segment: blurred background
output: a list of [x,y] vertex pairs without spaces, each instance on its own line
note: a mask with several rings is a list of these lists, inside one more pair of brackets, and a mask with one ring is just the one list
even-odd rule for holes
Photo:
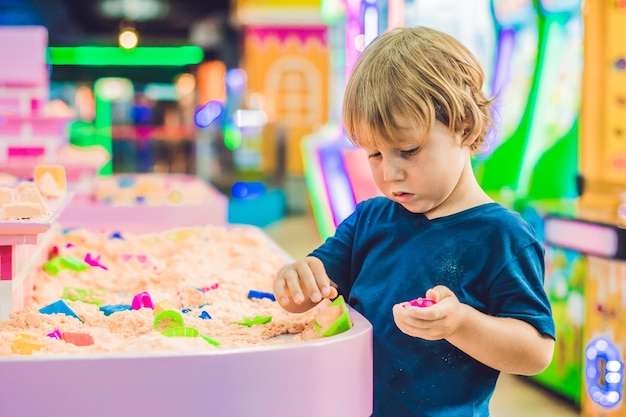
[[[158,220],[144,210],[124,227],[151,224],[142,230],[207,222],[260,226],[293,256],[302,256],[333,233],[360,201],[377,195],[364,154],[346,140],[339,119],[344,84],[360,52],[379,34],[394,27],[425,25],[450,33],[468,46],[484,66],[486,95],[495,97],[494,126],[483,152],[474,158],[474,170],[482,186],[495,200],[522,214],[535,228],[546,249],[546,287],[554,309],[558,338],[553,365],[534,378],[504,378],[494,398],[494,415],[547,415],[626,416],[622,405],[626,304],[626,47],[626,2],[619,0],[257,0],[0,0],[0,171],[19,176],[41,161],[64,163],[70,184],[87,199],[75,198],[60,218],[64,225],[104,227],[125,222],[112,208],[118,205],[144,207],[165,189],[168,203],[195,204],[197,211],[160,211]],[[175,188],[181,184],[201,184],[200,188]]]

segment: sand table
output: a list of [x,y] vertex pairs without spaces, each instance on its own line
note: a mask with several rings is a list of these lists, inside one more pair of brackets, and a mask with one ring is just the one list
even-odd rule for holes
[[143,173],[145,174],[117,174],[110,176],[97,178],[90,193],[93,200],[106,205],[117,206],[148,205],[152,206],[163,205],[200,204],[213,196],[210,189],[204,182],[196,177],[178,174]]
[[[12,313],[7,321],[0,322],[0,355],[30,354],[34,356],[75,353],[193,351],[221,350],[273,344],[295,343],[319,337],[310,324],[316,311],[300,315],[287,313],[274,301],[270,300],[272,277],[289,258],[259,229],[245,226],[237,227],[207,226],[201,228],[175,229],[163,233],[147,235],[115,233],[97,233],[81,229],[67,230],[56,238],[50,261],[37,273],[32,301],[23,311]],[[154,328],[155,316],[163,310],[174,311],[182,317],[184,327],[197,330],[198,337],[167,337]],[[78,318],[63,314],[43,314],[40,309],[64,303]],[[14,353],[16,342],[21,340],[34,347],[30,353],[23,349]],[[169,322],[161,321],[158,326],[167,326]]]

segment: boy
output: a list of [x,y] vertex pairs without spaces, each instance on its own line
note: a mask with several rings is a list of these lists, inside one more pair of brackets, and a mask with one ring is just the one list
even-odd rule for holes
[[[343,105],[343,121],[349,140],[366,151],[374,180],[384,195],[360,203],[353,214],[337,227],[336,233],[308,256],[282,268],[275,277],[274,292],[281,305],[290,312],[304,312],[323,299],[343,294],[349,304],[373,324],[374,380],[374,417],[486,416],[499,372],[526,375],[537,374],[546,368],[552,359],[555,332],[550,305],[543,287],[544,271],[543,250],[531,227],[517,214],[492,201],[476,181],[470,159],[482,146],[489,123],[491,101],[482,93],[483,71],[470,51],[449,35],[426,27],[394,29],[380,36],[364,50],[346,87]],[[412,306],[406,301],[420,297],[432,298],[434,305],[426,307]]]

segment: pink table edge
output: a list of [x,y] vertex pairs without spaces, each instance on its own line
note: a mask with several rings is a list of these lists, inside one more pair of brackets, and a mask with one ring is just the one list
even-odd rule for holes
[[115,354],[36,357],[0,357],[0,374],[11,376],[0,392],[0,415],[15,417],[41,417],[59,414],[65,417],[151,416],[209,416],[232,417],[252,416],[259,417],[366,417],[372,414],[372,326],[358,313],[350,308],[353,328],[342,334],[319,340],[299,343],[222,351],[169,354]]

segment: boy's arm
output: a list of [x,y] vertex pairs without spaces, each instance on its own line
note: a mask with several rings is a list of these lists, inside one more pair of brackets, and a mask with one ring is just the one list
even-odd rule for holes
[[542,334],[530,324],[514,318],[491,316],[481,312],[466,304],[462,304],[451,290],[443,286],[438,286],[426,292],[426,297],[435,300],[435,305],[426,308],[408,307],[402,304],[395,305],[393,311],[394,319],[400,330],[409,335],[429,340],[439,340],[444,339],[482,363],[502,372],[523,375],[534,375],[544,370],[551,363],[554,347],[554,341],[550,336]]
[[446,338],[450,343],[482,363],[493,368],[506,373],[522,375],[534,375],[543,371],[551,362],[553,355],[555,341],[552,337],[540,333],[531,325],[518,319],[502,317],[495,317],[484,314],[467,305],[461,304],[463,311],[463,322],[452,335]]

